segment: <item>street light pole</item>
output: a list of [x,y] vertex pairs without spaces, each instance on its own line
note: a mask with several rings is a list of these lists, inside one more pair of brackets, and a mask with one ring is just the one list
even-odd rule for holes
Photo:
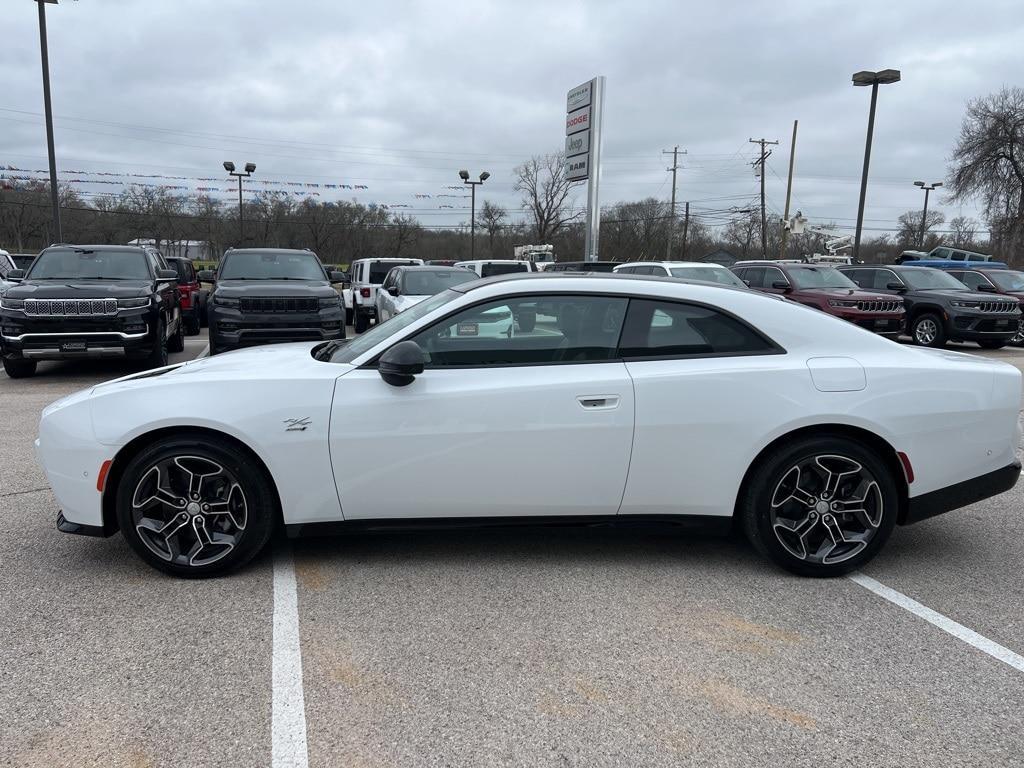
[[879,84],[888,84],[898,82],[901,78],[900,70],[887,69],[879,71],[863,71],[855,73],[852,77],[852,81],[855,86],[871,86],[872,90],[862,176],[853,254],[854,261],[859,260],[859,252],[862,232],[866,198],[866,193],[874,126],[878,88]]
[[224,169],[232,176],[237,177],[238,181],[239,215],[239,229],[240,245],[244,245],[244,229],[243,210],[242,187],[242,181],[243,177],[250,177],[256,168],[255,164],[250,162],[245,165],[244,172],[236,172],[234,163],[226,160],[223,164]]
[[55,242],[63,242],[60,217],[59,200],[53,128],[51,101],[45,9],[47,3],[56,4],[58,0],[36,0],[38,8],[41,59],[43,82],[44,108],[47,137],[52,214],[54,226]]
[[489,172],[485,171],[479,175],[479,181],[473,181],[469,179],[469,172],[466,170],[460,170],[459,175],[463,183],[471,186],[471,260],[475,259],[475,187],[484,183],[490,176]]
[[934,182],[930,185],[926,185],[923,181],[915,181],[914,185],[924,190],[925,194],[924,205],[921,223],[919,243],[919,247],[924,248],[925,235],[927,227],[926,223],[927,219],[928,202],[929,198],[929,193],[938,187],[942,186],[944,182]]

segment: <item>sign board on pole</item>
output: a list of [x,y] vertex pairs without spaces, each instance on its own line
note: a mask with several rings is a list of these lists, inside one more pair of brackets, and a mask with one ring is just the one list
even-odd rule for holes
[[585,250],[584,259],[590,262],[597,259],[599,228],[599,190],[602,112],[604,97],[604,76],[599,76],[570,90],[566,97],[566,119],[565,164],[566,178],[570,181],[587,181],[587,204]]
[[590,146],[590,131],[586,130],[566,137],[565,146],[565,156],[570,157],[582,154],[588,154]]
[[582,154],[567,159],[566,164],[566,169],[567,179],[571,181],[582,180],[589,178],[589,154]]
[[570,135],[583,130],[589,130],[591,123],[591,107],[587,106],[568,113],[566,119],[566,135]]

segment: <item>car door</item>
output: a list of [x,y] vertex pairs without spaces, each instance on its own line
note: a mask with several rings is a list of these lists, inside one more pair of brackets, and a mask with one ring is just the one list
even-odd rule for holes
[[709,306],[667,300],[631,299],[619,352],[634,383],[636,418],[629,474],[620,514],[668,514],[731,515],[740,483],[756,448],[750,437],[770,430],[768,424],[793,396],[808,386],[806,365],[786,365],[779,346],[740,319]]
[[[790,281],[785,274],[780,268],[772,266],[765,267],[761,279],[761,288],[764,292],[779,295],[784,295],[790,286]],[[781,284],[784,283],[785,287],[776,287],[776,284]],[[795,300],[802,301],[798,296]],[[808,303],[805,300],[800,303]]]
[[[385,383],[372,363],[339,377],[336,385],[330,439],[338,490],[345,519],[589,515],[616,515],[624,490],[632,440],[634,403],[633,387],[624,363],[614,357],[627,302],[624,297],[547,294],[490,300],[458,311],[411,336],[428,357],[425,369],[409,386],[397,387]],[[537,317],[527,330],[514,318]]]

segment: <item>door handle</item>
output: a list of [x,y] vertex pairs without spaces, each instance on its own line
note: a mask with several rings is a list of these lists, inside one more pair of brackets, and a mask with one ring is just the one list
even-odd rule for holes
[[585,410],[610,410],[618,407],[620,399],[619,395],[592,395],[590,396],[580,396],[576,399]]

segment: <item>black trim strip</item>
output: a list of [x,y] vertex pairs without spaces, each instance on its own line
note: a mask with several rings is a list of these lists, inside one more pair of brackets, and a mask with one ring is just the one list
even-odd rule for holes
[[105,538],[113,535],[114,531],[108,531],[102,526],[95,526],[76,523],[67,520],[64,516],[62,512],[59,512],[56,523],[56,527],[59,532],[94,537]]
[[900,523],[906,525],[921,521],[977,502],[1005,492],[1014,487],[1021,475],[1021,464],[1019,461],[1002,468],[974,478],[909,499],[906,512]]

